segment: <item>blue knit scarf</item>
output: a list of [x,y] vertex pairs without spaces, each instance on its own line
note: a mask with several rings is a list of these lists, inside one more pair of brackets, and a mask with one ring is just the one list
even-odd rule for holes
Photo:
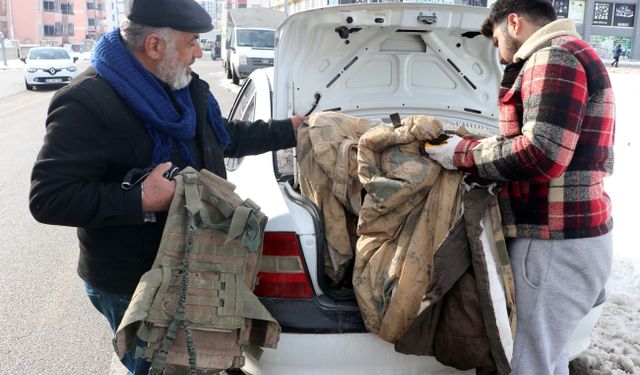
[[[143,122],[146,129],[153,142],[153,152],[150,165],[153,166],[169,160],[175,142],[185,162],[189,165],[195,165],[195,156],[189,142],[195,136],[196,124],[195,108],[191,98],[189,87],[173,91],[178,107],[177,111],[159,80],[146,69],[125,47],[119,35],[120,29],[116,29],[102,36],[95,48],[92,60],[92,64],[96,70],[113,88]],[[230,142],[230,137],[225,129],[219,105],[210,91],[208,95],[207,118],[218,140],[220,147],[224,150]]]

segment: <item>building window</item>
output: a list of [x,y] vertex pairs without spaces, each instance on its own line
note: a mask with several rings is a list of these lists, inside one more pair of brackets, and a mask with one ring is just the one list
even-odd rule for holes
[[47,36],[55,36],[55,26],[53,25],[44,25],[44,35]]
[[59,6],[61,6],[61,10],[62,14],[73,14],[73,4],[71,3],[63,3]]
[[95,26],[96,24],[96,20],[92,18],[89,18],[88,21],[88,26]]
[[45,0],[44,2],[43,0],[43,10],[47,12],[52,12],[56,10],[55,7],[55,2],[53,1],[49,1]]
[[87,2],[87,10],[94,10],[95,8],[95,3],[93,2]]
[[63,33],[62,23],[56,22],[55,25],[55,36],[61,36]]
[[69,36],[73,36],[74,34],[74,25],[73,23],[69,23],[68,25],[67,23],[67,35]]

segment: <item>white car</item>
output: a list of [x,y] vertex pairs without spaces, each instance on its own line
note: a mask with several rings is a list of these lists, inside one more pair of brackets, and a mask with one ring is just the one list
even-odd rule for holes
[[59,47],[37,47],[29,50],[27,57],[21,59],[26,65],[24,69],[24,73],[25,85],[27,90],[33,90],[35,86],[40,87],[54,85],[62,85],[67,84],[79,73],[76,65],[77,57],[72,58],[66,49]]
[[[251,74],[241,89],[231,110],[229,118],[247,120],[285,118],[291,115],[332,110],[351,115],[387,121],[389,114],[398,113],[403,117],[414,114],[429,114],[448,121],[451,127],[465,125],[467,129],[489,133],[498,133],[497,93],[502,73],[495,47],[477,31],[488,13],[487,8],[446,5],[382,3],[336,6],[295,13],[286,19],[277,30],[278,43],[274,68],[259,69]],[[366,331],[352,290],[347,286],[337,289],[331,288],[324,271],[325,246],[322,217],[317,207],[298,192],[295,174],[295,150],[285,150],[256,156],[226,160],[228,179],[237,185],[237,193],[258,203],[269,218],[265,236],[264,255],[299,259],[302,271],[295,273],[260,273],[256,294],[281,325],[282,331],[277,349],[265,349],[259,359],[248,354],[243,372],[254,375],[281,374],[451,374],[460,372],[440,364],[432,357],[409,356],[395,352],[393,345]],[[590,333],[599,318],[606,295],[604,290],[594,308],[575,331],[570,344],[570,354],[572,358],[588,348]]]

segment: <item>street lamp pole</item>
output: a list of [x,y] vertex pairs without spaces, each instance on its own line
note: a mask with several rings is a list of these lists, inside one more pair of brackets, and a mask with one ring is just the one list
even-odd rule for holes
[[2,52],[4,66],[8,66],[6,49],[5,44],[5,37],[2,31],[0,31],[0,41]]

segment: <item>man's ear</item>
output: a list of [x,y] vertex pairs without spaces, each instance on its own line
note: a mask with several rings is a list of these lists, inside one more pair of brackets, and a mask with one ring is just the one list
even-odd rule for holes
[[510,31],[516,37],[521,30],[522,28],[522,18],[520,17],[515,13],[510,13],[507,17],[507,25],[508,31]]
[[166,42],[162,38],[157,35],[152,33],[145,38],[144,45],[145,54],[150,58],[155,61],[161,59],[164,54],[166,47]]

